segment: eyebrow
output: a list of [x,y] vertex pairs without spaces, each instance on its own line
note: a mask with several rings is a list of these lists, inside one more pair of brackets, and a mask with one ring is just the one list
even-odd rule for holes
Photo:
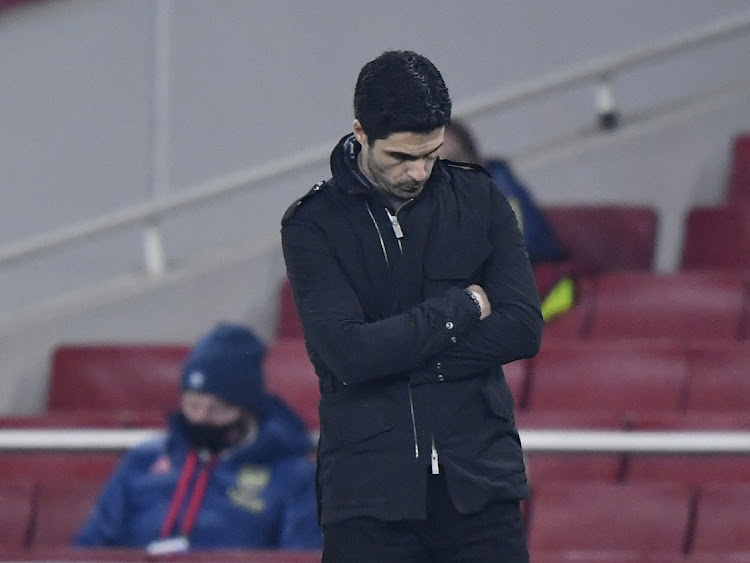
[[422,158],[425,158],[438,151],[442,147],[443,143],[441,142],[437,147],[428,152],[421,155],[415,155],[401,152],[397,151],[391,151],[387,150],[385,151],[388,155],[401,160],[418,160]]

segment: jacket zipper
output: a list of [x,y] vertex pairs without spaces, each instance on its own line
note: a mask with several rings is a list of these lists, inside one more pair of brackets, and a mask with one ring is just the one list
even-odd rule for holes
[[[401,252],[403,252],[401,241],[404,235],[398,219],[398,213],[413,200],[408,200],[401,205],[393,214],[386,208],[389,218]],[[431,450],[430,454],[431,472],[436,475],[439,474],[439,460],[438,453],[433,435],[431,438]],[[419,458],[418,441],[411,388],[411,384],[408,382],[409,395],[415,446],[415,457]]]
[[[411,383],[407,380],[407,386],[409,398],[409,403],[413,434],[415,453],[415,459],[419,458],[418,438],[413,400]],[[386,210],[399,246],[399,250],[403,252],[401,241],[404,235],[398,220],[398,211],[404,206],[402,205],[395,214],[391,214],[390,210],[386,208]],[[370,207],[369,203],[367,203],[367,209],[374,226],[378,235],[386,264],[390,264],[382,234]],[[432,448],[433,472],[435,474],[437,466],[437,452],[434,445],[434,439],[433,437]],[[410,202],[404,202],[405,205]]]

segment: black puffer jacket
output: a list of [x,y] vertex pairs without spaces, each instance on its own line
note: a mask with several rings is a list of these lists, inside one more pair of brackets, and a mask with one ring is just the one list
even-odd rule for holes
[[[355,163],[360,147],[351,135],[344,137],[331,154],[332,179],[318,185],[289,208],[282,221],[282,242],[288,275],[304,329],[309,354],[319,377],[322,396],[320,407],[321,430],[318,454],[319,500],[323,524],[359,516],[391,520],[424,518],[426,478],[433,442],[454,503],[462,513],[475,512],[492,500],[523,498],[528,494],[519,438],[513,420],[513,400],[502,373],[501,364],[532,356],[539,350],[543,324],[537,292],[522,237],[511,208],[484,169],[438,160],[422,193],[397,211],[397,226],[392,225],[383,198],[362,178]],[[492,314],[480,322],[474,302],[463,289],[474,282],[483,286],[492,304]]]

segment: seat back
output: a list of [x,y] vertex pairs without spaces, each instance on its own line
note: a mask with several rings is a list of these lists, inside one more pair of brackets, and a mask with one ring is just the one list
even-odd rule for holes
[[744,205],[737,205],[730,207],[698,207],[690,209],[685,221],[681,265],[682,270],[715,268],[730,269],[750,268],[750,196]]
[[730,164],[729,188],[727,202],[732,205],[750,203],[750,133],[746,132],[737,135],[733,141],[732,154]]
[[531,503],[529,534],[529,543],[531,551],[558,550],[631,550],[646,553],[654,552],[677,553],[683,550],[687,538],[691,496],[689,488],[671,483],[649,484],[616,484],[595,482],[577,483],[550,483],[540,484],[534,491]]
[[551,340],[544,343],[538,355],[531,360],[531,383],[528,404],[528,410],[585,411],[610,410],[625,418],[630,412],[669,411],[682,411],[687,377],[687,368],[684,351],[681,345],[671,340],[634,339],[630,340]]
[[715,338],[740,338],[743,329],[744,307],[744,291],[742,275],[738,272],[710,270],[657,275],[644,272],[626,272],[606,274],[597,277],[594,291],[595,309],[591,324],[590,338],[627,338],[660,337],[680,339]]
[[307,354],[304,340],[300,338],[277,339],[269,346],[265,361],[265,377],[268,390],[282,398],[302,419],[310,430],[316,430],[320,427],[318,412],[318,405],[320,394],[317,376]]
[[52,546],[63,546],[70,545],[75,535],[82,527],[95,505],[101,489],[100,483],[93,481],[70,481],[63,483],[58,483],[53,486],[48,484],[40,484],[38,494],[36,523],[31,543],[33,547]]
[[643,206],[611,205],[574,205],[572,206],[545,206],[544,212],[554,230],[563,245],[570,253],[572,260],[576,262],[579,274],[589,274],[622,270],[651,270],[654,259],[658,214],[654,208]]
[[51,382],[48,400],[48,410],[105,409],[133,409],[169,411],[179,406],[179,381],[181,367],[190,350],[189,345],[177,344],[128,344],[63,344],[55,349],[52,360]]
[[0,416],[0,428],[19,429],[67,429],[104,428],[159,428],[165,426],[166,420],[165,412],[158,410],[142,410],[138,409],[120,410],[82,409],[78,410],[45,412],[37,415],[10,415]]
[[0,483],[11,483],[29,480],[42,483],[53,484],[74,480],[84,480],[102,483],[107,479],[114,469],[122,454],[117,452],[56,452],[34,451],[24,452],[16,451],[0,452]]
[[30,481],[23,481],[9,482],[1,479],[0,484],[0,545],[4,548],[16,548],[27,547],[32,529],[32,519],[34,499],[34,484]]
[[546,322],[544,328],[544,338],[583,338],[588,336],[595,308],[594,296],[595,284],[594,279],[589,276],[577,276],[575,283],[575,302],[572,308]]
[[707,341],[693,341],[688,348],[687,354],[689,374],[686,397],[686,408],[690,411],[733,412],[750,412],[750,342],[718,341],[711,340]]
[[748,518],[748,507],[750,507],[750,484],[708,484],[701,487],[698,498],[695,529],[690,553],[706,553],[750,552],[750,518]]
[[279,314],[276,334],[277,338],[303,338],[303,331],[301,323],[288,279],[284,278],[281,284],[280,291],[279,310]]
[[521,359],[504,365],[503,368],[504,375],[514,399],[515,407],[518,411],[525,408],[528,389],[528,378],[529,362],[525,359]]

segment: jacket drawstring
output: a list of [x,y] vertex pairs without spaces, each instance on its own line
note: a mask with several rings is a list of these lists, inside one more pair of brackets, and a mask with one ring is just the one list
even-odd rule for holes
[[[166,516],[161,528],[159,538],[167,538],[171,536],[186,495],[189,485],[198,463],[198,452],[193,448],[188,454]],[[201,468],[190,496],[181,529],[182,535],[187,538],[194,528],[200,507],[206,492],[210,474],[218,462],[218,457],[215,453],[205,465]]]

